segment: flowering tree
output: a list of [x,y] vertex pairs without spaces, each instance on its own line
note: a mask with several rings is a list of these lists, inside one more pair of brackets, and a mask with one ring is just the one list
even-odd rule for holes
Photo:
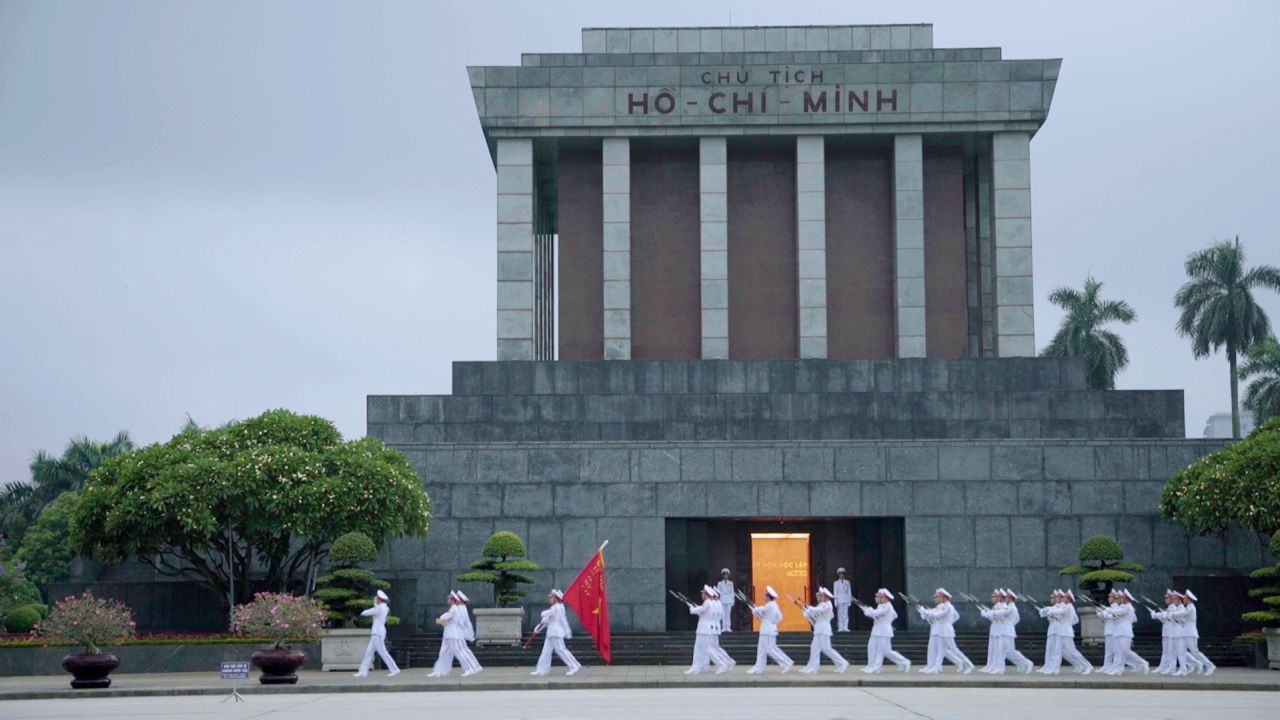
[[124,604],[116,600],[97,598],[87,589],[80,597],[66,597],[55,605],[48,618],[35,626],[35,634],[51,645],[82,645],[86,654],[98,654],[102,645],[120,641],[135,634],[135,626],[131,613]]
[[1248,438],[1206,456],[1174,475],[1163,490],[1160,506],[1163,515],[1193,535],[1222,534],[1233,524],[1257,532],[1262,539],[1280,529],[1280,417],[1256,429]]
[[333,424],[323,419],[279,410],[210,431],[191,426],[167,443],[152,445],[107,462],[91,475],[75,508],[71,535],[77,551],[114,563],[133,557],[167,575],[184,577],[226,598],[234,583],[236,601],[250,599],[253,589],[304,592],[305,580],[325,557],[333,540],[346,531],[361,531],[379,545],[397,536],[425,534],[430,518],[430,504],[417,475],[403,454],[371,438],[344,443]]
[[312,598],[294,596],[282,593],[263,593],[256,594],[251,602],[233,607],[232,631],[246,635],[272,638],[275,650],[284,647],[288,641],[313,642],[319,637],[320,630],[328,615],[324,607]]

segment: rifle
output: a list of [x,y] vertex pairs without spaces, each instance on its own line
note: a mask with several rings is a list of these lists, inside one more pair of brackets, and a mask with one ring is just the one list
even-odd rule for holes
[[813,626],[814,622],[807,614],[808,606],[801,602],[795,597],[793,595],[787,594],[787,598],[803,611],[802,613],[806,620]]
[[1160,612],[1164,609],[1155,602],[1145,595],[1140,598],[1147,606],[1149,610],[1156,612]]
[[1030,604],[1038,610],[1044,609],[1044,606],[1039,604],[1035,599],[1028,595],[1018,593],[1014,593],[1015,600]]
[[982,604],[982,602],[977,597],[965,592],[961,592],[961,597],[968,602],[974,605],[982,611],[988,611],[991,609]]
[[697,606],[692,602],[691,602],[687,596],[674,590],[668,590],[669,594],[676,599],[686,604],[691,608]]
[[742,601],[753,611],[757,609],[756,605],[752,603],[751,599],[747,596],[740,590],[735,589],[735,595],[738,599]]
[[908,604],[913,604],[920,607],[923,607],[923,604],[917,599],[913,596],[907,595],[901,592],[897,592],[898,597]]

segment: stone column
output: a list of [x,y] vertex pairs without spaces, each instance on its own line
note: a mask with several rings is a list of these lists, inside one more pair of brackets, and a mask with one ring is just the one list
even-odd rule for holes
[[727,222],[727,145],[724,137],[703,137],[699,142],[700,216],[700,236],[701,318],[702,358],[707,359],[726,359],[729,355],[728,321]]
[[925,288],[922,135],[896,135],[894,139],[894,211],[896,348],[898,357],[926,357]]
[[819,135],[797,137],[797,223],[799,335],[799,352],[801,358],[827,358],[827,312],[825,222],[825,166],[824,137]]
[[497,145],[497,360],[532,360],[534,356],[534,200],[532,140],[528,139],[499,139]]
[[630,159],[629,138],[604,138],[602,147],[603,169],[603,245],[604,359],[631,359],[630,260]]
[[1032,267],[1032,235],[1029,166],[1029,150],[1030,134],[1025,132],[998,132],[993,134],[992,178],[995,262],[996,350],[999,357],[1035,356]]

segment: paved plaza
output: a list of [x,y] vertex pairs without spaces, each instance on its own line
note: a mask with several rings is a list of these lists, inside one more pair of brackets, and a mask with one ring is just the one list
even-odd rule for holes
[[0,705],[0,715],[12,720],[92,717],[102,720],[133,718],[304,718],[311,719],[365,717],[376,714],[377,720],[474,718],[481,714],[486,720],[606,718],[617,720],[681,717],[712,717],[722,720],[757,718],[858,718],[862,720],[920,719],[991,720],[1001,719],[1074,720],[1084,717],[1105,717],[1109,720],[1156,718],[1199,720],[1208,717],[1243,719],[1277,717],[1276,695],[1269,692],[1047,689],[977,688],[916,688],[886,687],[833,687],[606,689],[456,693],[384,693],[364,694],[256,695],[237,705],[212,696],[13,701]]

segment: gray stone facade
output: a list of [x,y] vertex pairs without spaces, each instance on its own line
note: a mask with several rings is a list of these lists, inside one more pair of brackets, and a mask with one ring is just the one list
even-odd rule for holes
[[[1158,594],[1173,577],[1242,571],[1262,561],[1256,538],[1189,539],[1158,518],[1159,491],[1169,476],[1222,442],[1182,439],[1180,391],[1095,392],[1084,389],[1080,360],[1028,359],[980,360],[456,363],[454,396],[371,396],[368,409],[369,432],[404,451],[423,478],[437,513],[427,538],[397,541],[383,553],[380,569],[391,576],[401,603],[411,598],[420,629],[492,531],[509,528],[526,539],[532,559],[542,565],[531,598],[568,583],[605,538],[613,627],[618,631],[665,630],[666,518],[905,518],[906,591],[924,596],[938,585],[980,594],[1002,584],[1040,595],[1065,583],[1056,570],[1073,562],[1082,539],[1101,532],[1118,538],[1130,558],[1152,567],[1137,587]],[[1052,437],[1045,431],[1069,422],[1080,437]],[[490,440],[518,426],[534,437]],[[601,438],[603,427],[634,437]],[[1004,434],[975,438],[977,426]],[[976,613],[966,613],[965,626],[976,627]],[[845,416],[861,420],[826,424]],[[466,588],[483,599],[484,588]]]

